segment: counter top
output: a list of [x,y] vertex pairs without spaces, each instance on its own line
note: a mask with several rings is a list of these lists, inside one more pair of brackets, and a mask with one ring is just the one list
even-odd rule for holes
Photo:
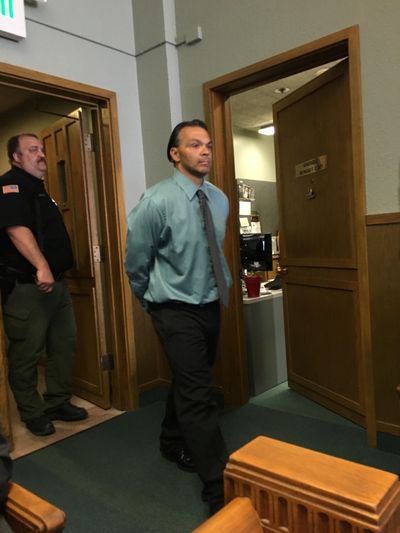
[[243,295],[243,303],[247,305],[270,299],[272,299],[282,295],[282,289],[276,290],[266,290],[265,288],[261,287],[260,293],[260,297],[254,297],[250,298],[246,295]]

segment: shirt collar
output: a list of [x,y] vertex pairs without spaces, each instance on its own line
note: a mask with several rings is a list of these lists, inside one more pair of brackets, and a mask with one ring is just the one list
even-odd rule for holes
[[40,183],[44,184],[44,179],[40,178],[38,178],[27,172],[23,169],[22,168],[15,165],[11,165],[11,170],[15,173],[20,174],[20,176],[26,179],[30,179],[33,183]]
[[208,185],[205,179],[203,179],[203,182],[200,187],[196,186],[192,181],[181,173],[176,169],[174,171],[173,178],[182,189],[185,193],[190,201],[193,199],[199,189],[201,189],[208,198]]

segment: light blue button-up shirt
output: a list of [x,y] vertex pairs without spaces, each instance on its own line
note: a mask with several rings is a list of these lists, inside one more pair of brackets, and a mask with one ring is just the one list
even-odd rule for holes
[[228,286],[232,286],[231,276],[223,252],[223,244],[229,208],[227,197],[222,191],[206,180],[198,187],[189,179],[175,169],[173,176],[162,181],[147,190],[141,198],[138,204],[128,215],[128,228],[125,267],[133,291],[137,298],[144,303],[149,302],[160,303],[168,301],[178,301],[193,304],[205,304],[218,299],[218,291],[209,252],[202,214],[196,193],[199,188],[205,192],[213,220],[224,273]]

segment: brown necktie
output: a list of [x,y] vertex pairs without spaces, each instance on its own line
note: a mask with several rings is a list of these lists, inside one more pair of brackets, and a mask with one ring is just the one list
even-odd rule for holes
[[220,254],[217,245],[214,226],[210,209],[207,202],[207,198],[204,192],[199,189],[196,193],[199,199],[200,206],[203,217],[210,254],[211,259],[219,293],[219,299],[225,307],[228,307],[229,299],[229,291],[223,271],[222,267]]

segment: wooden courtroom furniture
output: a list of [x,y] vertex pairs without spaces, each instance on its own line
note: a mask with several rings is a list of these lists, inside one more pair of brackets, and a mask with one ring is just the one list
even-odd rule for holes
[[400,533],[400,485],[398,477],[394,474],[327,455],[266,437],[258,437],[231,455],[224,476],[226,503],[238,496],[249,497],[260,518],[264,533]]
[[237,497],[225,506],[222,509],[193,531],[193,533],[264,533],[260,524],[260,520],[249,498]]
[[49,533],[62,531],[65,523],[65,513],[61,510],[53,505],[14,482],[11,482],[8,498],[6,502],[5,515],[7,521],[14,532],[19,533],[38,533],[40,532]]
[[3,328],[1,297],[0,294],[0,430],[7,438],[12,449],[13,444],[11,422],[10,414],[8,381],[7,374],[6,347],[6,340]]

